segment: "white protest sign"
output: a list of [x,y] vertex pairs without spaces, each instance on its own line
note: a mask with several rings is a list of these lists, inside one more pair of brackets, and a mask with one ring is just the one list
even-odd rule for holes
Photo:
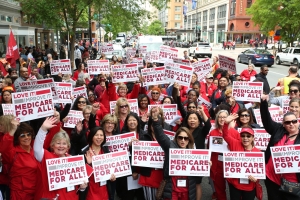
[[288,99],[283,100],[282,105],[283,115],[287,113],[288,111],[289,113],[289,109],[290,105],[289,107],[290,100],[289,97]]
[[109,61],[110,60],[89,60],[87,61],[88,71],[90,75],[98,75],[102,73],[106,74],[110,74]]
[[57,93],[59,103],[72,103],[71,97],[72,97],[73,88],[72,83],[55,82],[56,93]]
[[190,85],[191,80],[193,72],[193,67],[182,65],[176,63],[166,62],[165,64],[166,68],[165,71],[166,81],[170,83],[174,83],[175,82],[179,84],[180,85],[189,87]]
[[131,63],[136,63],[139,67],[143,67],[143,58],[137,58],[135,57],[131,59]]
[[103,44],[101,48],[101,53],[108,54],[112,54],[114,50],[114,48],[112,44]]
[[46,79],[36,80],[20,82],[19,85],[22,92],[28,91],[32,91],[45,88],[51,88],[54,102],[57,102],[58,100],[58,98],[56,90],[55,83],[53,79],[54,78],[49,78],[51,79]]
[[130,58],[130,57],[134,57],[136,53],[136,49],[134,48],[127,48],[126,51],[126,56],[128,61]]
[[83,112],[81,111],[74,110],[70,110],[67,116],[67,120],[64,124],[64,127],[71,128],[75,128],[75,127],[78,122],[83,120],[84,119],[83,114]]
[[220,68],[223,69],[230,71],[234,73],[236,73],[236,64],[235,60],[229,57],[221,55],[219,55],[219,60]]
[[120,135],[107,136],[106,138],[106,142],[104,145],[104,146],[108,146],[110,152],[117,152],[126,150],[129,154],[129,148],[128,143],[134,138],[136,138],[136,133],[134,132],[127,132],[129,133],[118,134]]
[[178,49],[169,47],[169,46],[162,45],[160,48],[159,58],[160,62],[161,62],[171,61],[172,63],[173,58],[177,58],[178,56]]
[[151,63],[155,62],[159,62],[159,51],[154,50],[149,52],[146,54],[146,61]]
[[274,169],[276,174],[291,173],[299,173],[300,171],[299,165],[300,161],[299,159],[300,151],[300,145],[290,145],[286,146],[282,146],[270,147],[271,148],[271,152],[273,163]]
[[224,178],[237,178],[248,179],[248,176],[251,175],[255,178],[258,179],[264,179],[266,178],[266,174],[264,157],[264,153],[262,152],[224,152],[223,155],[223,162]]
[[[127,99],[128,102],[130,107],[130,111],[136,113],[138,115],[139,115],[138,104],[138,100],[136,99]],[[116,101],[110,101],[110,113],[113,114],[115,113]]]
[[88,98],[87,95],[86,87],[84,86],[79,87],[73,88],[73,92],[72,93],[74,97],[74,101],[78,96],[84,96],[82,97]]
[[202,60],[192,63],[193,68],[194,66],[194,71],[197,75],[198,77],[198,81],[203,81],[206,77],[206,75],[210,73],[211,69],[211,67],[209,59],[206,59]]
[[219,136],[210,136],[209,143],[209,150],[213,152],[226,152],[231,151],[228,148],[228,144],[224,139],[223,137]]
[[261,116],[260,109],[253,109],[254,114],[256,121],[256,123],[261,127],[263,127],[262,120],[261,121]]
[[130,64],[114,65],[111,66],[111,69],[113,73],[112,81],[113,83],[134,82],[139,80],[139,75],[138,66],[135,62],[134,64]]
[[268,108],[271,116],[272,120],[276,122],[281,123],[283,122],[283,116],[281,112],[281,108],[278,106],[273,106],[275,107],[270,107]]
[[15,113],[14,104],[0,104],[2,105],[3,115],[15,115]]
[[83,155],[77,155],[79,156],[74,156],[57,158],[47,159],[46,161],[46,165],[48,177],[49,190],[51,191],[72,186],[83,184],[84,182],[88,183],[88,176]]
[[163,110],[165,121],[168,123],[172,121],[177,114],[177,104],[160,104],[158,105],[148,105],[148,110],[149,112],[152,108],[156,107],[160,107]]
[[180,58],[173,58],[173,62],[176,63],[188,66],[192,65],[191,64],[189,60],[185,60]]
[[59,73],[66,74],[72,74],[71,66],[70,61],[69,59],[63,59],[59,60],[54,60],[50,63],[50,67],[51,75],[58,75]]
[[210,164],[209,166],[210,158],[210,152],[209,150],[199,149],[174,149],[170,148],[169,151],[169,175],[172,176],[210,176]]
[[260,102],[261,100],[261,96],[263,93],[263,82],[257,82],[239,81],[235,81],[233,82],[232,91],[232,96],[236,98],[234,99],[237,101],[241,101]]
[[160,146],[157,141],[141,141],[137,142],[133,142],[132,147],[132,165],[135,166],[147,167],[154,168],[158,168],[162,169],[165,157],[165,156],[164,152]]
[[208,101],[199,95],[198,100],[197,98],[198,104],[198,105],[201,104],[199,105],[206,106],[208,110],[209,109],[210,109],[212,105],[211,102]]
[[[270,140],[271,135],[268,133],[267,133],[265,129],[258,128],[254,128],[256,129],[253,129],[254,133],[254,146],[259,149],[265,151],[267,147]],[[238,128],[239,133],[240,132],[242,128]]]
[[46,88],[48,89],[43,89],[32,91],[23,92],[15,93],[12,94],[12,102],[14,105],[15,112],[14,116],[16,116],[19,120],[21,122],[51,116],[54,114],[53,100],[52,93],[50,88]]
[[171,139],[169,140],[173,140],[176,134],[177,133],[172,131],[166,130],[165,129],[163,130],[166,135]]
[[97,155],[92,157],[92,162],[94,173],[95,182],[97,182],[106,181],[110,179],[112,174],[114,174],[116,178],[117,178],[125,176],[132,175],[132,173],[129,158],[127,151],[122,151],[118,152],[114,152],[105,154]]
[[156,67],[154,68],[149,68],[141,69],[141,74],[144,80],[144,82],[145,86],[149,86],[154,85],[164,84],[166,83],[165,74],[165,67]]
[[139,46],[139,50],[138,48],[139,54],[143,54],[144,56],[147,52],[147,46]]

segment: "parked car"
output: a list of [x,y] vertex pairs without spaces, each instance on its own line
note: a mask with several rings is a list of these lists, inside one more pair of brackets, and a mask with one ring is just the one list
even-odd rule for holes
[[257,65],[268,65],[268,67],[271,67],[274,63],[274,57],[269,51],[262,49],[251,49],[253,48],[245,50],[245,51],[238,55],[237,61],[240,63],[252,64]]
[[191,45],[187,42],[182,42],[181,45],[182,48],[189,48],[190,46]]
[[291,63],[295,65],[299,66],[300,60],[300,48],[298,47],[287,47],[283,52],[277,53],[276,58],[276,64],[280,65],[280,64],[284,63],[291,64]]
[[[278,49],[278,42],[274,43],[276,44],[272,43],[268,43],[267,45],[268,49]],[[288,46],[287,42],[282,42],[282,49],[286,49]]]
[[199,57],[203,57],[208,56],[210,59],[212,56],[212,49],[209,43],[199,42],[195,42],[189,47],[188,52],[190,57],[191,56],[193,55],[199,58]]

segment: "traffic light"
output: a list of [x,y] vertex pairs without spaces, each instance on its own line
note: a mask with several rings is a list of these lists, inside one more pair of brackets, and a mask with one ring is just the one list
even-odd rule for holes
[[187,22],[187,15],[184,15],[184,22]]

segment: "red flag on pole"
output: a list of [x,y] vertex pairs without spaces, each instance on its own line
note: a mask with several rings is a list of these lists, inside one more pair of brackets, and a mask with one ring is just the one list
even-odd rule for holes
[[7,48],[6,55],[6,59],[10,64],[11,67],[15,68],[16,66],[16,60],[19,59],[19,54],[18,49],[14,36],[12,32],[12,30],[10,30],[10,34]]

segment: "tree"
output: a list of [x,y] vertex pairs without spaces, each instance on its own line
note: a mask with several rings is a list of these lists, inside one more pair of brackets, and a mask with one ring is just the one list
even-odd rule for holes
[[300,10],[299,11],[300,4],[300,0],[256,0],[248,10],[247,8],[247,13],[252,16],[252,20],[255,24],[260,26],[260,29],[264,31],[268,36],[268,32],[275,29],[276,25],[281,27],[280,33],[282,40],[286,41],[291,44],[299,37],[300,33],[300,22],[299,18]]
[[159,20],[156,20],[152,22],[148,27],[144,25],[143,28],[143,32],[144,34],[155,35],[163,35],[165,34],[165,30],[162,24]]

